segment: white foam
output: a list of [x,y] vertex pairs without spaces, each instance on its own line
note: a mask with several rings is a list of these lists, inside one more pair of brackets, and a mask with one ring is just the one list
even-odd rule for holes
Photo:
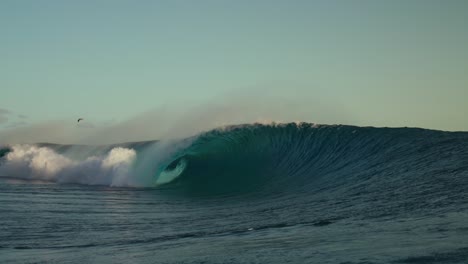
[[132,165],[136,158],[136,153],[133,149],[118,147],[111,149],[108,153],[98,156],[91,156],[83,160],[75,160],[56,152],[50,148],[46,147],[40,147],[33,145],[11,145],[12,151],[6,155],[3,162],[0,167],[0,175],[14,178],[51,181],[62,183],[76,183],[94,185],[123,186],[135,186],[131,173]]

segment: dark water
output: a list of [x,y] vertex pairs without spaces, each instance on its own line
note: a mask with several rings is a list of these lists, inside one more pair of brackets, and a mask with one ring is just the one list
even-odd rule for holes
[[247,125],[212,131],[192,138],[171,142],[147,142],[101,147],[53,145],[6,146],[0,156],[0,172],[3,177],[0,181],[0,263],[348,263],[468,263],[468,133],[454,133],[417,129],[364,128],[348,126],[316,126],[309,124]]

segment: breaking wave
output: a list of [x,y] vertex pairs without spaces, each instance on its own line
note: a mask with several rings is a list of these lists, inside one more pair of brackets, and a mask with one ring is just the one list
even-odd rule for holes
[[351,188],[366,181],[376,181],[382,184],[394,184],[412,181],[437,186],[436,179],[448,177],[455,182],[468,171],[468,133],[445,132],[413,128],[383,128],[317,125],[305,123],[262,125],[258,124],[231,126],[202,133],[196,136],[180,140],[139,142],[106,146],[82,146],[43,144],[5,146],[0,151],[0,176],[9,178],[95,185],[153,187],[170,187],[184,192],[212,194],[260,191],[270,193],[286,191],[304,192],[341,186]]

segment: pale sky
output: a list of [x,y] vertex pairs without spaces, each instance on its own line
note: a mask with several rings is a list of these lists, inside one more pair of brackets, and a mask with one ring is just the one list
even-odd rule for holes
[[[242,104],[236,105],[245,98],[272,111],[271,116],[264,110],[261,117],[275,119],[280,115],[283,121],[301,121],[380,126],[406,126],[448,130],[468,130],[468,1],[395,0],[345,1],[258,1],[252,0],[168,1],[33,1],[1,0],[0,5],[0,129],[5,130],[55,120],[73,120],[83,117],[95,124],[124,121],[143,112],[160,108],[179,109],[189,106],[201,108],[206,104],[229,104],[232,111],[246,111]],[[280,104],[282,100],[289,101],[287,105]]]

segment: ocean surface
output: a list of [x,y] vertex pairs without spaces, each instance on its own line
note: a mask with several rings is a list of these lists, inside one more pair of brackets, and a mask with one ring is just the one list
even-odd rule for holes
[[39,144],[19,144],[0,147],[0,263],[330,263],[351,264],[390,263],[468,263],[468,132],[448,132],[411,128],[383,128],[317,125],[304,123],[266,125],[258,124],[231,126],[206,132],[185,139],[141,142],[102,146]]

